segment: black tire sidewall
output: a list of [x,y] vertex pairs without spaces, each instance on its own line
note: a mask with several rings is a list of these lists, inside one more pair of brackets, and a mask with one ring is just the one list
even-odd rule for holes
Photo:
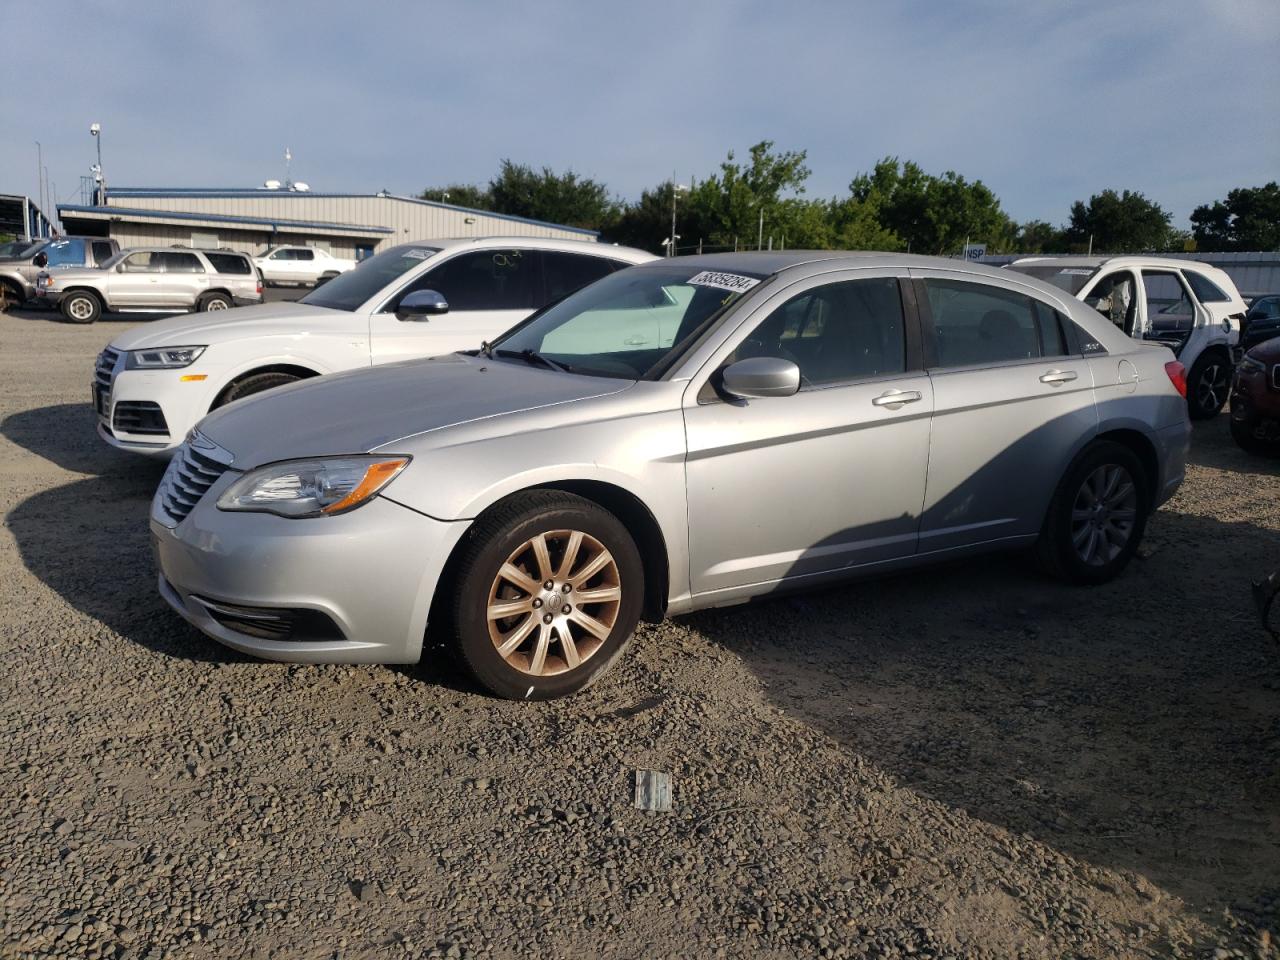
[[[83,324],[89,324],[94,322],[101,316],[102,310],[101,302],[92,294],[78,292],[66,295],[61,304],[61,311],[65,319],[72,323]],[[70,305],[77,299],[86,299],[93,305],[93,311],[90,317],[86,319],[80,319],[73,316],[70,311]]]
[[[1076,583],[1097,584],[1107,582],[1120,574],[1135,554],[1145,532],[1145,526],[1151,510],[1150,484],[1144,466],[1136,454],[1124,445],[1110,441],[1097,441],[1085,449],[1069,467],[1052,500],[1042,536],[1042,548],[1046,550],[1051,571],[1062,578]],[[1086,478],[1100,467],[1108,464],[1120,465],[1128,471],[1136,487],[1138,507],[1135,528],[1125,546],[1117,557],[1102,566],[1089,566],[1076,554],[1071,535],[1071,516],[1076,498]]]
[[[531,500],[526,510],[495,525],[479,522],[471,535],[477,538],[467,548],[454,581],[457,592],[452,614],[452,625],[457,653],[478,683],[499,697],[521,700],[544,700],[569,695],[590,686],[624,651],[639,619],[644,597],[643,565],[633,539],[617,518],[586,500],[566,495],[541,503]],[[514,550],[537,533],[564,529],[578,529],[596,538],[609,549],[618,567],[624,593],[615,626],[602,647],[577,669],[551,677],[534,677],[512,668],[499,655],[489,635],[485,612],[494,575]]]
[[[1192,366],[1187,382],[1189,415],[1194,419],[1208,419],[1217,415],[1226,403],[1230,385],[1230,374],[1231,366],[1230,360],[1214,350],[1201,355]],[[1228,370],[1227,384],[1228,388],[1223,397],[1223,402],[1210,411],[1201,407],[1198,402],[1199,392],[1198,385],[1207,367],[1214,362]]]
[[214,409],[240,399],[295,382],[302,378],[287,373],[272,371],[246,377],[228,387],[223,393],[215,405]]

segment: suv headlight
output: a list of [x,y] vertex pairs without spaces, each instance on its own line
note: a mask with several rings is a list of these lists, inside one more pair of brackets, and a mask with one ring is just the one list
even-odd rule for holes
[[127,352],[125,369],[175,369],[189,366],[205,352],[206,346],[182,346],[133,351]]
[[358,508],[387,486],[410,461],[409,457],[352,456],[281,462],[251,471],[230,486],[218,500],[217,508],[229,511],[265,512],[288,518],[304,518],[336,515]]

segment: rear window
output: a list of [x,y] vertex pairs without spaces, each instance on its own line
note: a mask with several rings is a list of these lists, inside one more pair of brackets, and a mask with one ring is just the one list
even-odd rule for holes
[[1206,277],[1193,270],[1186,270],[1182,273],[1190,285],[1195,295],[1202,303],[1217,302],[1229,302],[1231,298],[1228,294]]
[[248,259],[244,256],[226,253],[204,253],[206,257],[216,272],[224,274],[250,275],[252,271]]
[[1007,265],[1007,269],[1027,275],[1049,283],[1065,291],[1075,297],[1093,275],[1101,268],[1095,267],[1086,267],[1064,266],[1060,264],[1015,263]]

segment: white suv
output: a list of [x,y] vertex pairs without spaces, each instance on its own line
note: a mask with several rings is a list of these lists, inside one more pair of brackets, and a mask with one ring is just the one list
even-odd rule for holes
[[295,245],[270,248],[254,258],[254,262],[267,282],[273,284],[282,283],[298,285],[313,285],[333,278],[355,267],[357,263],[351,259],[337,258],[324,249],[308,246]]
[[[618,269],[655,259],[644,251],[592,242],[523,238],[490,238],[474,240],[432,240],[389,248],[307,294],[303,299],[220,313],[216,318],[174,317],[131,329],[117,336],[97,359],[92,391],[100,436],[112,446],[149,454],[169,454],[210,410],[257,392],[316,375],[477,348],[539,308]],[[342,411],[317,411],[317,417],[341,417]]]
[[1247,308],[1233,282],[1224,271],[1196,261],[1142,256],[1093,257],[1067,256],[1025,258],[1009,263],[1008,268],[1052,283],[1098,310],[1133,339],[1161,342],[1170,347],[1187,370],[1187,399],[1191,417],[1202,419],[1216,415],[1227,400],[1243,317]]

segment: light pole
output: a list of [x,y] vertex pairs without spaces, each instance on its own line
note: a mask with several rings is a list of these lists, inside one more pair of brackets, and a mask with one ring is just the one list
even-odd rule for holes
[[676,241],[679,237],[676,233],[677,203],[677,198],[680,193],[687,191],[688,187],[675,183],[673,177],[672,188],[672,211],[670,241],[668,247],[668,256],[672,257],[676,256]]
[[95,139],[97,154],[97,163],[92,169],[98,187],[97,191],[98,195],[95,199],[95,205],[105,205],[106,183],[102,168],[101,147],[101,125],[96,122],[90,124],[90,133]]

